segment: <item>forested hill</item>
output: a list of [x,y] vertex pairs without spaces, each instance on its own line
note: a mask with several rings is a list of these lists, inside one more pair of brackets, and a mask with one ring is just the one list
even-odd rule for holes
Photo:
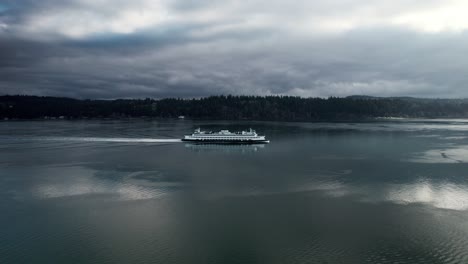
[[0,96],[0,118],[4,119],[71,118],[105,118],[142,117],[175,118],[182,116],[192,119],[254,120],[303,121],[350,120],[381,117],[460,118],[468,117],[468,99],[432,99],[402,98],[381,98],[361,96],[355,96],[344,98],[306,98],[286,96],[269,96],[265,97],[253,96],[214,96],[198,99],[156,99],[81,100],[68,98],[27,96]]

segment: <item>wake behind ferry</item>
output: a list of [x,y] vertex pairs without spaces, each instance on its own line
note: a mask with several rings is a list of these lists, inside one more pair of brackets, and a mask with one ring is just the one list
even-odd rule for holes
[[260,144],[269,143],[269,140],[266,140],[265,136],[258,135],[255,131],[251,129],[248,131],[235,132],[231,132],[228,130],[222,130],[218,132],[211,132],[201,131],[199,127],[190,135],[185,135],[182,141],[185,141],[201,143],[207,143],[230,144]]

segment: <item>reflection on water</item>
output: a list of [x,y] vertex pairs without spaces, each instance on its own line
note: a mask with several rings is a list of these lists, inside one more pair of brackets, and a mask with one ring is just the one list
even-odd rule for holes
[[424,180],[423,181],[412,183],[411,184],[389,185],[385,191],[385,200],[403,204],[416,203],[423,203],[431,205],[437,208],[460,210],[468,210],[468,185],[458,185],[451,183],[431,183],[430,181]]
[[413,155],[414,156],[408,160],[412,162],[427,163],[468,163],[468,145],[459,145],[457,146],[448,148],[438,149],[431,149],[421,153],[417,153]]
[[[119,200],[135,200],[154,199],[181,189],[183,185],[181,182],[167,179],[161,176],[161,172],[155,171],[133,172],[134,173],[114,171],[97,171],[80,167],[67,167],[67,173],[68,177],[63,177],[62,172],[64,168],[49,168],[47,169],[35,168],[35,178],[41,177],[40,182],[31,187],[31,194],[35,197],[42,199],[46,199],[75,196],[98,195],[110,196],[110,198],[116,198]],[[28,193],[22,193],[20,197],[25,197]]]
[[384,202],[389,202],[403,205],[418,204],[423,204],[437,208],[463,211],[468,209],[468,185],[459,185],[448,182],[435,183],[426,179],[410,183],[400,184],[361,185],[357,186],[336,181],[334,182],[318,182],[307,187],[304,187],[298,190],[304,191],[307,190],[320,190],[329,195],[335,197],[356,197],[359,201],[375,203]]
[[340,197],[368,203],[375,203],[388,202],[403,205],[422,204],[436,208],[455,210],[461,211],[468,210],[468,184],[457,184],[450,182],[439,182],[428,179],[419,179],[415,181],[398,184],[396,183],[388,183],[372,184],[362,183],[358,185],[354,183],[347,183],[345,178],[353,172],[346,170],[342,172],[319,172],[322,177],[292,181],[287,185],[281,186],[281,188],[266,185],[259,187],[251,188],[226,186],[218,185],[216,191],[204,189],[198,191],[203,191],[203,197],[207,199],[218,199],[230,197],[242,197],[280,195],[297,193],[318,192],[325,194],[332,197]]
[[185,143],[185,147],[195,152],[210,152],[233,153],[247,153],[256,152],[264,148],[265,148],[265,144],[211,144],[189,143]]

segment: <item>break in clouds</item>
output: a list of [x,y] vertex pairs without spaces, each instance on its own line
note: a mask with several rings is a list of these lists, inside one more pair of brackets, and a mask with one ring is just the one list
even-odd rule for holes
[[0,2],[0,94],[23,94],[65,96],[84,98],[196,97],[223,94],[320,96],[344,96],[358,94],[382,96],[454,97],[468,97],[468,18],[466,14],[468,3],[463,0],[427,0],[361,1],[357,0],[295,1],[263,0],[243,1],[125,0],[9,0]]

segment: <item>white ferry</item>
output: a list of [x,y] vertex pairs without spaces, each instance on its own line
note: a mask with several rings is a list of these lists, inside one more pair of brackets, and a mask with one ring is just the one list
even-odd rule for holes
[[269,140],[266,140],[265,136],[258,135],[255,131],[251,129],[248,131],[235,132],[231,132],[228,130],[222,130],[218,132],[211,132],[201,131],[199,127],[190,135],[185,135],[182,141],[196,142],[203,143],[212,143],[235,144],[252,144],[269,143]]

